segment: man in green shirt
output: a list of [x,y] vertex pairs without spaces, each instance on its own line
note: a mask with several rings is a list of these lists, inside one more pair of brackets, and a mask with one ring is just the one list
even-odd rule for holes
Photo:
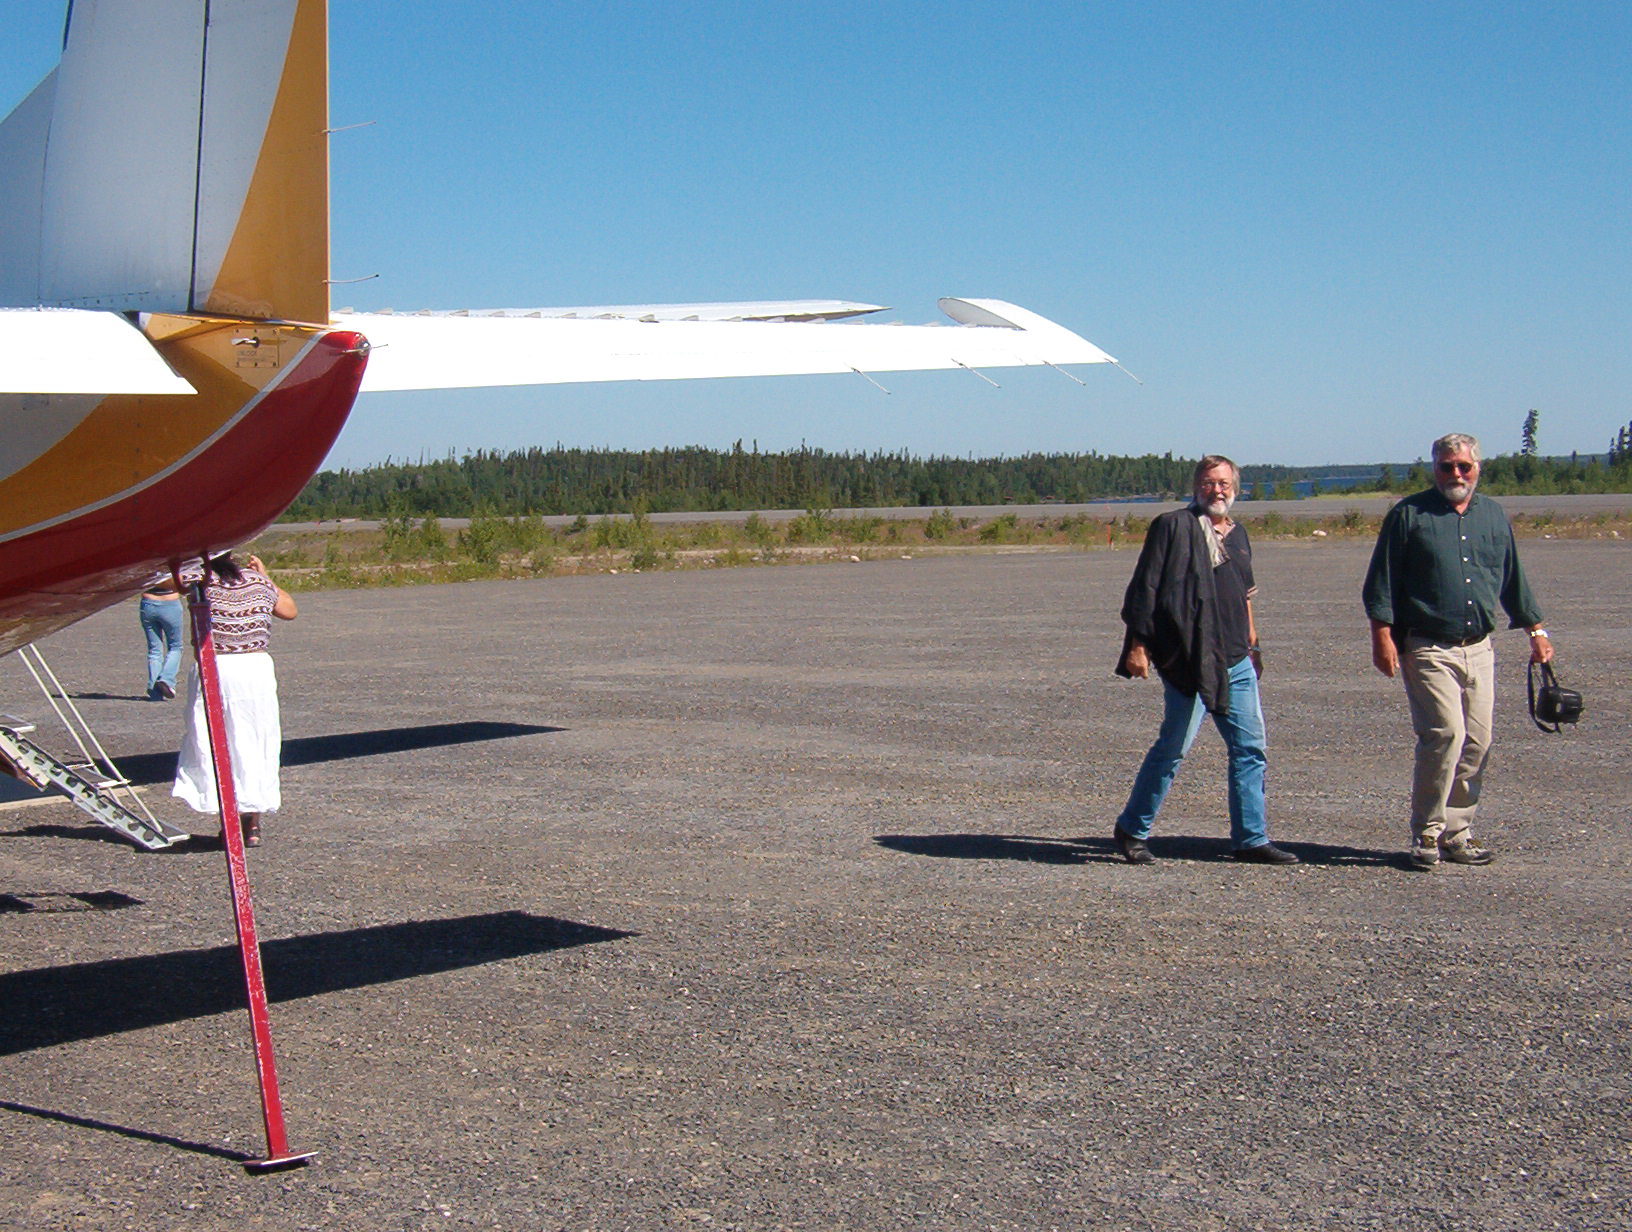
[[1488,864],[1495,856],[1472,841],[1471,828],[1491,739],[1494,695],[1494,653],[1490,639],[1500,606],[1514,628],[1528,629],[1531,660],[1546,664],[1554,655],[1540,611],[1522,571],[1508,517],[1496,502],[1474,494],[1480,475],[1479,443],[1473,436],[1452,433],[1433,442],[1434,487],[1398,502],[1384,520],[1364,584],[1363,598],[1371,626],[1373,664],[1386,676],[1402,675],[1417,739],[1411,801],[1412,866],[1431,871],[1443,861],[1467,865]]

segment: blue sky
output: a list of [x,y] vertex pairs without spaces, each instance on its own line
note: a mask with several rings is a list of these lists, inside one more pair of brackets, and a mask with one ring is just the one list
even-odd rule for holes
[[[892,374],[887,397],[857,378],[682,382],[369,396],[358,405],[329,465],[537,444],[634,447],[729,443],[983,455],[1046,451],[1229,453],[1240,461],[1310,464],[1416,458],[1441,431],[1474,431],[1492,454],[1516,450],[1526,409],[1538,408],[1544,452],[1597,451],[1632,412],[1632,6],[1624,3],[825,3],[332,3],[332,117],[337,126],[375,121],[333,140],[334,277],[381,276],[336,292],[336,306],[407,309],[777,298],[848,298],[893,305],[900,320],[933,321],[940,294],[1006,298],[1061,321],[1119,357],[1144,385],[1106,367],[1078,370],[1086,389],[1049,370],[998,372],[999,391],[964,373]],[[9,36],[0,89],[8,107],[54,62],[62,15],[54,4],[3,0]]]

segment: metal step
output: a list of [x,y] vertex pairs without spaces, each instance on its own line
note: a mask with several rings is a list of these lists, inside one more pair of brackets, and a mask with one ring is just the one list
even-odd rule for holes
[[[22,731],[33,730],[32,725],[13,726],[12,716],[0,716],[0,754],[16,771],[18,775],[44,790],[56,789],[91,816],[145,850],[161,850],[189,838],[190,834],[160,820],[135,813],[101,791],[86,773],[53,758],[24,737]],[[123,781],[98,773],[104,785],[123,785]]]
[[92,786],[99,790],[130,786],[129,780],[122,777],[115,777],[108,774],[93,763],[72,763],[66,767]]

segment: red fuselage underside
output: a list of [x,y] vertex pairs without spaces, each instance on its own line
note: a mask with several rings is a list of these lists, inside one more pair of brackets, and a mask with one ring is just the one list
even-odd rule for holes
[[175,562],[239,544],[265,529],[296,497],[328,452],[353,406],[366,361],[366,344],[358,333],[336,330],[322,336],[274,389],[200,452],[167,475],[100,506],[0,544],[0,653],[5,653],[136,593],[151,576]]

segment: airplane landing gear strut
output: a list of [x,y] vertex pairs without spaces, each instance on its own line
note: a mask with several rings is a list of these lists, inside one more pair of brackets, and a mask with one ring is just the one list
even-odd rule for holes
[[304,1165],[316,1152],[294,1153],[289,1149],[272,1046],[266,993],[226,734],[225,715],[213,641],[210,607],[205,591],[207,576],[189,590],[189,605],[199,683],[204,702],[236,927],[245,979],[267,1146],[266,1158],[244,1162],[246,1171],[263,1172]]

